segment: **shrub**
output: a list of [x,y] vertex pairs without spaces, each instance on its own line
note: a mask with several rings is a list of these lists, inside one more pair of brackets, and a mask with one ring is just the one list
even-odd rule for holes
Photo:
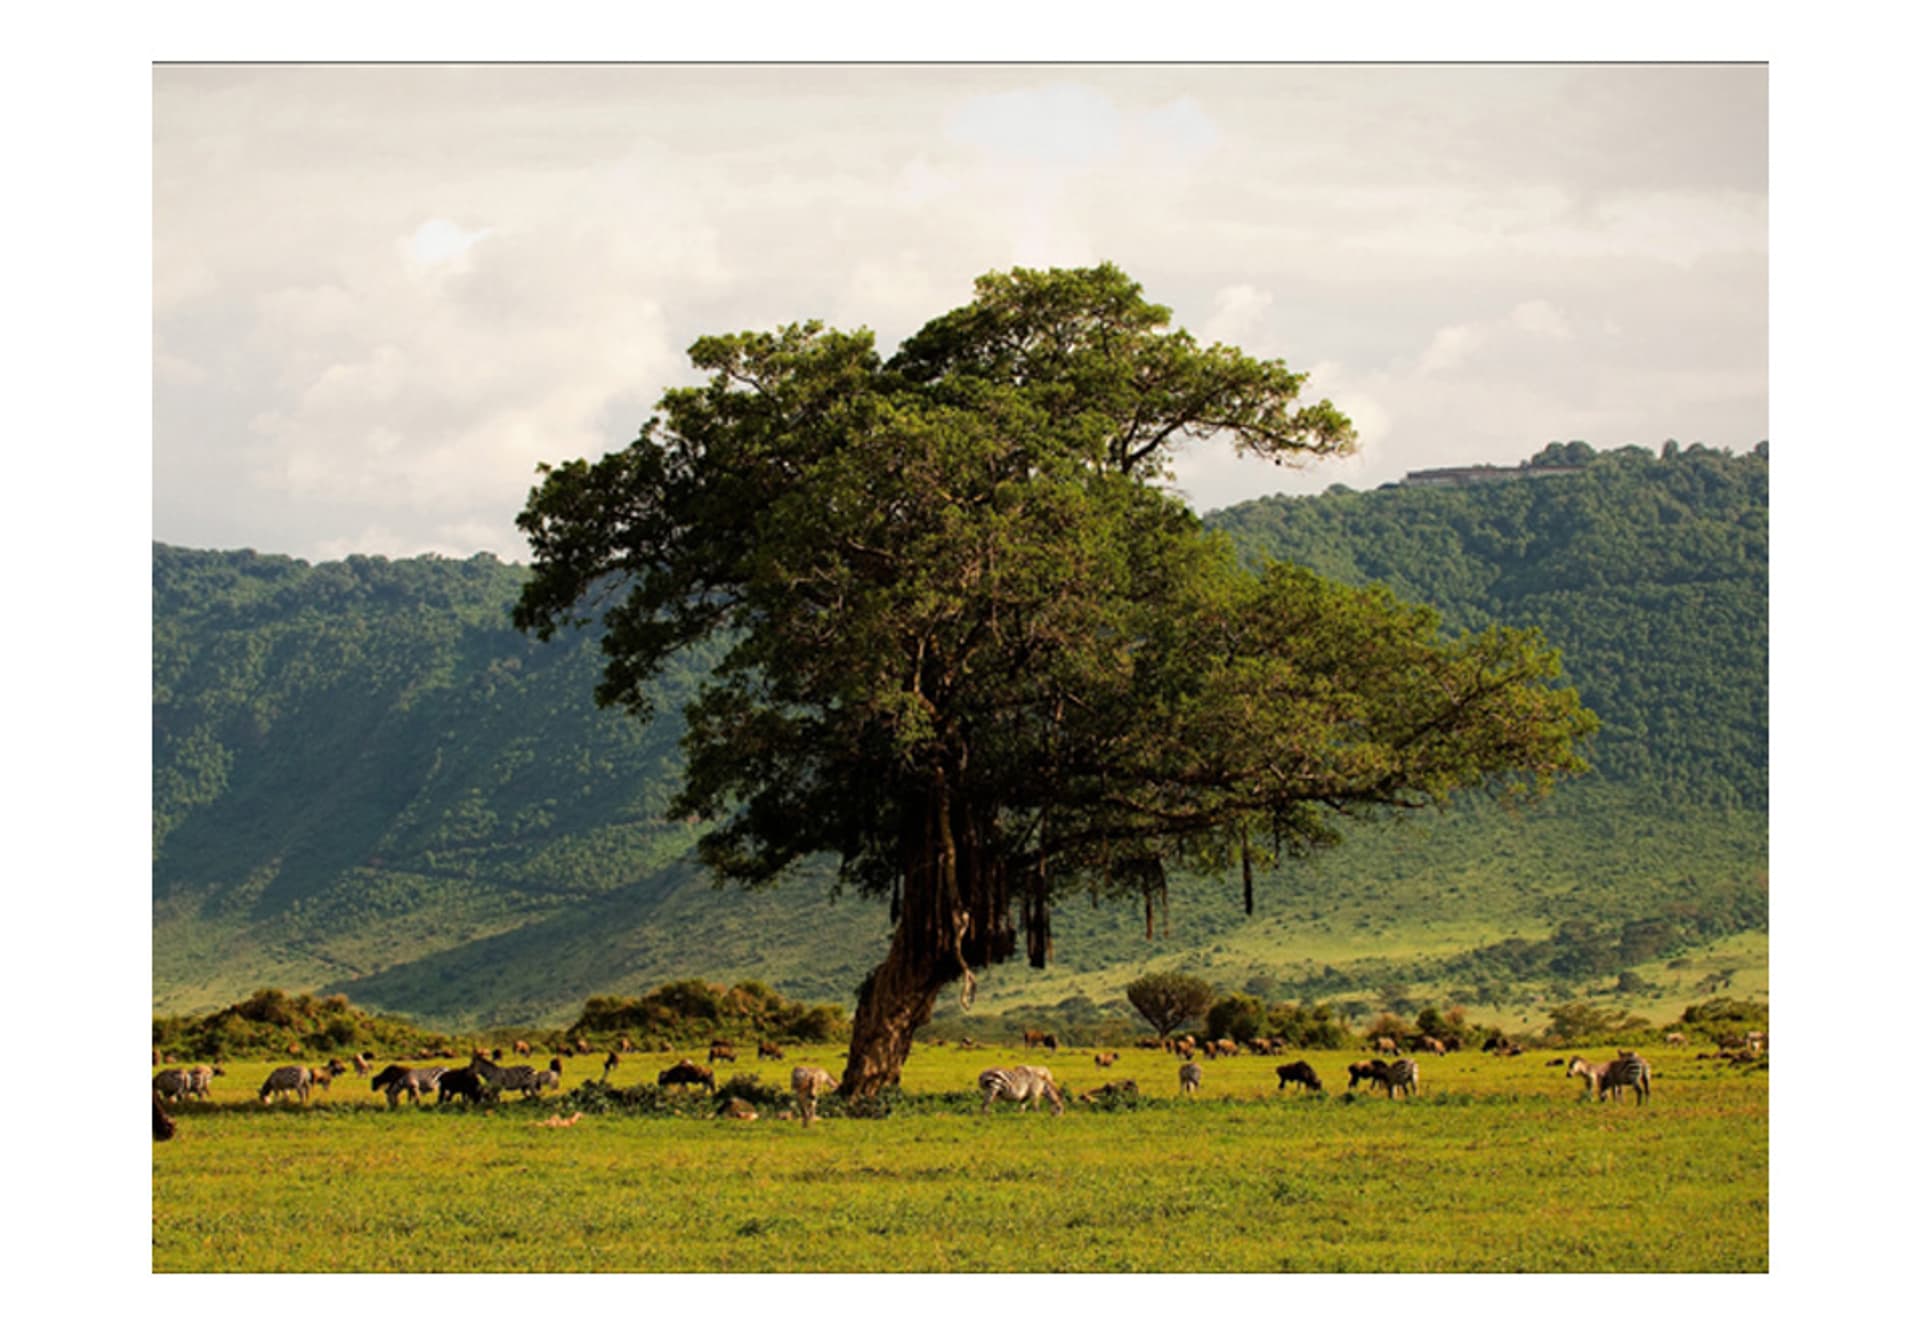
[[1244,1043],[1261,1034],[1266,1018],[1265,1006],[1253,997],[1237,993],[1222,998],[1211,1006],[1206,1017],[1208,1039],[1216,1040],[1225,1037]]
[[1142,976],[1126,988],[1127,999],[1162,1039],[1185,1023],[1205,1014],[1212,999],[1212,986],[1201,979],[1180,973],[1158,973]]

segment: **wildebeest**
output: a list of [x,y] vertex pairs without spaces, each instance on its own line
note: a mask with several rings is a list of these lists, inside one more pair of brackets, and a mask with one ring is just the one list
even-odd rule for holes
[[1324,1091],[1321,1081],[1311,1066],[1303,1061],[1276,1067],[1279,1089],[1283,1092],[1289,1083],[1298,1083],[1304,1087],[1317,1091]]
[[711,1068],[698,1065],[689,1060],[683,1059],[675,1065],[661,1072],[656,1081],[661,1088],[701,1084],[713,1092],[716,1088],[714,1074]]
[[1414,1040],[1414,1050],[1436,1055],[1446,1055],[1448,1048],[1439,1038],[1428,1035],[1422,1035]]
[[785,1054],[782,1048],[776,1044],[762,1039],[757,1043],[757,1057],[761,1060],[784,1060]]
[[438,1102],[443,1104],[454,1098],[459,1098],[470,1104],[493,1100],[495,1096],[477,1068],[470,1066],[449,1070],[442,1074],[437,1082]]
[[1097,1068],[1109,1068],[1117,1062],[1118,1052],[1109,1052],[1105,1053],[1095,1052],[1092,1057]]
[[160,1094],[157,1090],[152,1093],[152,1130],[154,1142],[163,1141],[173,1138],[176,1132],[176,1124],[163,1107]]
[[1398,1054],[1399,1048],[1398,1044],[1392,1036],[1382,1034],[1376,1036],[1373,1041],[1373,1046],[1376,1052],[1383,1054]]
[[722,1040],[715,1040],[710,1043],[708,1056],[710,1063],[716,1063],[723,1060],[729,1062],[737,1062],[736,1054],[729,1041]]

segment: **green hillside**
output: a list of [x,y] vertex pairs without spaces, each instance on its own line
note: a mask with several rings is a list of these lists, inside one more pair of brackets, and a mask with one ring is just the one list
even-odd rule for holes
[[[165,1011],[224,1006],[262,986],[321,989],[440,1026],[568,1021],[590,993],[638,994],[671,977],[759,978],[794,998],[842,1003],[885,947],[885,905],[829,896],[827,868],[771,894],[716,891],[685,858],[697,831],[662,817],[677,780],[679,708],[707,664],[691,658],[657,685],[651,725],[592,708],[596,646],[578,635],[542,645],[512,631],[507,613],[526,571],[487,557],[326,563],[154,546],[154,1006]],[[1248,503],[1211,518],[1247,552],[1303,562],[1345,581],[1382,581],[1469,629],[1493,620],[1543,626],[1605,730],[1591,752],[1595,770],[1527,812],[1468,801],[1448,815],[1363,828],[1333,852],[1264,877],[1254,918],[1242,914],[1238,884],[1175,883],[1171,927],[1147,940],[1138,903],[1114,898],[1062,908],[1053,968],[1002,967],[983,981],[976,1012],[1018,1014],[1039,1006],[1070,1023],[1113,1012],[1121,983],[1149,967],[1185,967],[1224,987],[1371,1003],[1447,997],[1517,1020],[1545,1001],[1602,991],[1646,1014],[1665,1015],[1716,987],[1765,992],[1767,459],[1699,449],[1597,454],[1573,445],[1542,457],[1585,464],[1579,472],[1447,489],[1390,488]]]

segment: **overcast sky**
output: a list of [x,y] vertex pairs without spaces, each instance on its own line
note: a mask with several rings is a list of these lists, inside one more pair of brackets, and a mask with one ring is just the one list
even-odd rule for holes
[[513,523],[540,462],[599,455],[628,441],[664,386],[693,380],[684,350],[697,336],[808,319],[873,328],[884,349],[969,297],[974,276],[1005,267],[1118,263],[1190,330],[1310,372],[1309,398],[1328,397],[1355,419],[1363,442],[1356,458],[1287,471],[1208,448],[1183,459],[1178,485],[1201,512],[1266,493],[1373,487],[1421,466],[1520,460],[1554,439],[1656,446],[1669,437],[1744,451],[1767,436],[1768,75],[1764,66],[763,66],[175,67],[154,70],[153,536],[164,543],[335,558],[351,553],[525,556]]

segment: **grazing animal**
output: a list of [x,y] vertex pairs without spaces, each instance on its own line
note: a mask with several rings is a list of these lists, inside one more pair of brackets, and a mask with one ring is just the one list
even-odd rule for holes
[[225,1074],[223,1069],[202,1064],[197,1065],[187,1072],[189,1077],[188,1095],[203,1100],[210,1096],[211,1079],[219,1074]]
[[699,1084],[705,1085],[710,1092],[715,1090],[715,1081],[712,1069],[698,1065],[689,1060],[684,1059],[675,1065],[661,1072],[656,1081],[661,1088]]
[[1101,1053],[1097,1052],[1092,1057],[1097,1068],[1109,1068],[1117,1062],[1118,1052]]
[[155,1090],[152,1095],[152,1132],[154,1141],[158,1142],[172,1139],[176,1132],[176,1123],[164,1109],[159,1092]]
[[450,1070],[441,1075],[437,1083],[438,1103],[443,1104],[457,1097],[470,1104],[493,1100],[495,1095],[476,1067],[470,1065],[462,1068]]
[[1124,1079],[1105,1084],[1080,1095],[1079,1101],[1090,1103],[1109,1098],[1123,1095],[1133,1097],[1139,1096],[1136,1082],[1131,1079]]
[[1174,1041],[1172,1049],[1175,1054],[1186,1059],[1191,1059],[1195,1052],[1197,1046],[1193,1037],[1187,1036]]
[[1440,1039],[1432,1036],[1423,1035],[1415,1040],[1415,1050],[1435,1055],[1445,1055],[1448,1049]]
[[574,1044],[575,1054],[580,1055],[589,1055],[592,1049],[589,1041],[583,1038],[576,1040]]
[[305,1066],[291,1065],[275,1069],[269,1074],[261,1087],[259,1096],[263,1103],[272,1101],[276,1095],[298,1095],[302,1103],[306,1103],[310,1097],[313,1083],[312,1072]]
[[1404,1058],[1390,1063],[1376,1058],[1368,1062],[1351,1064],[1348,1068],[1350,1076],[1349,1087],[1350,1091],[1364,1079],[1372,1081],[1376,1087],[1385,1089],[1390,1100],[1398,1089],[1408,1098],[1418,1093],[1418,1066],[1415,1060]]
[[801,1065],[794,1068],[791,1074],[791,1087],[798,1104],[804,1126],[810,1126],[816,1117],[819,1096],[822,1092],[837,1089],[840,1085],[827,1070],[817,1067]]
[[372,1091],[385,1091],[390,1109],[396,1108],[402,1095],[408,1096],[416,1105],[420,1102],[422,1094],[435,1092],[441,1079],[448,1073],[446,1067],[436,1065],[417,1068],[413,1068],[391,1063],[372,1079],[371,1084]]
[[1043,1097],[1050,1101],[1056,1116],[1063,1112],[1063,1103],[1050,1072],[1046,1067],[1021,1065],[1010,1069],[993,1067],[981,1072],[977,1082],[984,1095],[981,1113],[986,1113],[997,1099],[1008,1098],[1018,1103],[1027,1111]]
[[1664,1035],[1664,1040],[1668,1046],[1683,1046],[1686,1041],[1686,1033],[1679,1031],[1673,1031]]
[[563,1072],[561,1058],[553,1057],[545,1071],[538,1071],[527,1065],[503,1067],[477,1054],[471,1066],[495,1091],[519,1091],[526,1098],[538,1098],[542,1087],[557,1087],[559,1078]]
[[786,1057],[783,1049],[776,1044],[765,1040],[760,1040],[757,1044],[757,1059],[762,1060],[782,1060]]
[[1023,1043],[1025,1047],[1030,1048],[1041,1045],[1047,1035],[1039,1030],[1023,1030]]
[[715,1041],[710,1044],[708,1056],[710,1063],[716,1063],[723,1060],[729,1062],[736,1062],[737,1058],[735,1052],[730,1043],[723,1041]]
[[1587,1084],[1584,1096],[1597,1100],[1603,1098],[1620,1101],[1622,1089],[1633,1088],[1636,1094],[1636,1104],[1643,1102],[1650,1094],[1650,1065],[1635,1052],[1625,1051],[1609,1062],[1590,1062],[1577,1055],[1567,1063],[1566,1077],[1582,1077]]
[[330,1091],[332,1076],[331,1072],[325,1067],[313,1067],[308,1070],[310,1086],[316,1088],[324,1088]]
[[1392,1037],[1383,1034],[1378,1036],[1374,1039],[1374,1049],[1381,1054],[1397,1055],[1399,1050],[1396,1040]]
[[618,1039],[618,1051],[622,1054],[633,1054],[637,1049],[631,1038],[625,1034],[621,1034]]
[[1249,1050],[1254,1054],[1264,1056],[1275,1054],[1272,1040],[1264,1037],[1257,1037],[1249,1040],[1248,1044]]
[[365,1076],[369,1074],[372,1068],[371,1061],[361,1054],[357,1054],[352,1057],[353,1070],[356,1075]]
[[179,1069],[166,1069],[159,1072],[153,1077],[152,1086],[155,1095],[169,1101],[188,1096],[192,1091],[192,1075],[190,1071]]
[[612,1071],[620,1065],[620,1053],[610,1050],[607,1054],[603,1066],[603,1080],[611,1075]]
[[1178,1071],[1179,1089],[1181,1094],[1196,1094],[1201,1085],[1202,1071],[1200,1066],[1190,1061],[1181,1066]]
[[1324,1092],[1323,1086],[1315,1071],[1304,1060],[1276,1067],[1279,1090],[1283,1091],[1289,1083],[1297,1083],[1306,1088]]
[[1217,1055],[1224,1057],[1233,1057],[1239,1054],[1238,1044],[1230,1038],[1224,1038],[1217,1041]]
[[523,1040],[515,1040],[512,1045],[515,1055],[531,1055],[532,1050],[530,1042]]

